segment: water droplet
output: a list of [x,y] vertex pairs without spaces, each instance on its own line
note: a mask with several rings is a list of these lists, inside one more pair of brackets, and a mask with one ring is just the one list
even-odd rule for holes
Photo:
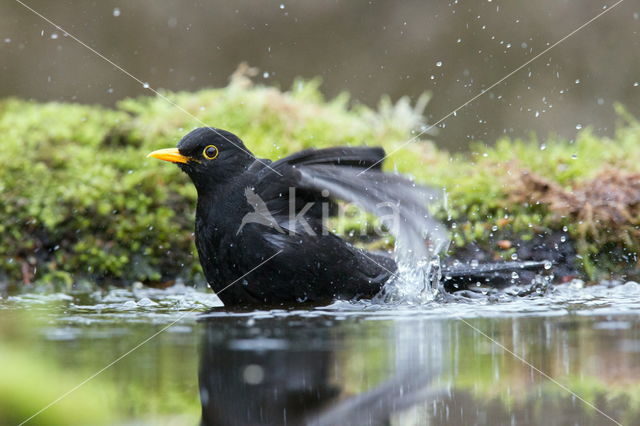
[[580,84],[580,79],[576,79],[575,82],[575,84]]
[[441,67],[443,66],[443,62],[441,61],[437,61],[436,64],[437,67]]
[[552,267],[552,262],[547,260],[547,261],[544,262],[544,269],[547,270],[551,269]]
[[280,4],[279,8],[280,6],[280,9],[285,9],[285,5],[284,4]]
[[112,14],[115,17],[119,17],[121,14],[121,10],[117,7],[113,9]]
[[582,127],[582,124],[578,124],[575,126],[576,130],[578,130],[582,129],[583,125]]
[[514,271],[513,273],[512,271],[511,278],[515,280],[519,278],[519,274],[518,273]]
[[540,145],[540,150],[542,151],[546,150],[546,143],[545,145],[544,143]]
[[57,33],[52,33],[50,37],[50,38],[54,40],[57,39],[59,38],[57,37],[59,37]]
[[574,160],[576,160],[578,158],[577,154],[572,154],[571,158]]
[[511,256],[511,259],[515,261],[516,260],[518,260],[518,256],[517,253],[513,253]]
[[143,82],[143,88],[147,89],[151,88],[150,87],[149,83],[145,82],[144,84]]
[[263,382],[264,376],[264,371],[262,367],[258,365],[254,364],[249,364],[251,365],[246,366],[243,372],[244,382],[251,385],[257,385]]
[[479,266],[479,262],[475,259],[470,262],[471,269],[472,268],[477,268]]
[[270,76],[269,72],[264,72],[263,74],[263,78],[269,78],[269,74]]

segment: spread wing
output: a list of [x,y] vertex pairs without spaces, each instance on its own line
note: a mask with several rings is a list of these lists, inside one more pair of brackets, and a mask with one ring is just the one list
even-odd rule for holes
[[[248,292],[254,291],[256,300],[277,300],[282,293],[282,282],[287,284],[286,294],[294,295],[299,300],[320,300],[323,294],[338,298],[371,297],[379,292],[396,269],[396,263],[390,258],[358,249],[330,233],[323,227],[322,219],[327,213],[327,204],[340,200],[352,203],[378,216],[396,238],[396,253],[403,262],[415,266],[422,260],[431,260],[434,252],[443,248],[447,240],[444,228],[430,217],[427,206],[437,198],[433,190],[416,184],[403,176],[383,173],[380,168],[385,152],[379,148],[341,148],[303,151],[269,164],[255,163],[250,167],[252,190],[263,202],[271,217],[284,232],[278,232],[276,227],[254,222],[246,225],[247,229],[260,226],[260,232],[245,232],[239,244],[246,244],[242,251],[250,257],[271,250],[280,254],[260,269],[263,285],[255,287],[250,285],[242,289]],[[265,209],[256,199],[253,204],[256,211]],[[265,285],[265,280],[274,280],[274,285]],[[432,243],[430,247],[425,243],[426,236]],[[251,259],[254,265],[263,259]],[[260,251],[254,248],[266,245]],[[310,283],[308,277],[315,277]]]
[[[439,198],[434,190],[421,186],[402,176],[382,172],[380,168],[385,155],[383,148],[359,147],[338,147],[318,150],[313,149],[302,151],[272,163],[268,167],[254,164],[258,179],[255,191],[264,201],[269,210],[283,228],[290,229],[290,201],[295,197],[295,214],[303,213],[305,218],[316,230],[320,229],[322,216],[327,210],[322,210],[322,202],[341,200],[352,203],[380,218],[382,222],[396,237],[399,244],[398,248],[406,256],[418,260],[431,258],[432,254],[445,248],[448,241],[444,227],[429,216],[428,206]],[[431,243],[430,248],[424,243],[427,237]]]
[[[332,217],[338,210],[333,198],[323,196],[323,191],[303,185],[300,179],[299,169],[310,166],[335,166],[364,169],[369,168],[380,170],[384,153],[383,148],[373,147],[334,147],[323,149],[308,149],[296,153],[272,163],[268,160],[255,161],[248,171],[257,174],[257,180],[256,192],[266,203],[271,213],[283,221],[290,216],[291,205],[289,201],[294,199],[293,209],[297,215],[307,206],[312,205],[304,214],[316,231],[321,228],[320,219],[328,214]],[[323,202],[326,207],[323,211]]]

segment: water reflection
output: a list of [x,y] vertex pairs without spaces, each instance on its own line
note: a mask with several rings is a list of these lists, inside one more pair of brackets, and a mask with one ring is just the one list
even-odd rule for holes
[[[200,372],[200,392],[203,409],[202,422],[207,425],[286,424],[303,424],[322,425],[343,424],[368,425],[387,424],[392,414],[428,397],[430,380],[433,376],[412,353],[398,358],[403,362],[392,375],[366,390],[355,392],[349,376],[352,359],[346,359],[344,351],[345,337],[348,333],[340,322],[312,320],[314,327],[290,325],[290,321],[274,318],[257,321],[232,318],[226,318],[221,322],[219,318],[206,320]],[[372,378],[360,377],[365,383]]]
[[[246,331],[230,339],[225,331],[241,321],[231,319],[222,324],[218,321],[207,321],[200,370],[200,395],[203,409],[202,422],[207,425],[234,424],[278,424],[287,422],[298,423],[309,413],[319,410],[322,406],[335,400],[340,392],[340,387],[330,383],[329,370],[332,360],[332,352],[311,343],[299,348],[292,348],[294,341],[279,338],[253,335],[252,330],[245,327],[231,329],[235,331]],[[321,329],[319,339],[326,339],[329,329]]]
[[[279,310],[228,313],[222,310],[198,315],[193,309],[207,306],[205,294],[189,293],[177,301],[175,291],[117,290],[98,298],[27,295],[0,301],[0,356],[8,347],[34,359],[48,359],[61,371],[76,372],[77,381],[101,369],[178,318],[180,323],[172,326],[96,377],[96,387],[116,390],[107,404],[118,424],[195,424],[201,416],[204,424],[339,424],[374,425],[527,424],[572,425],[640,424],[640,285],[630,282],[623,285],[581,288],[559,287],[549,295],[501,301],[472,301],[409,307],[338,303],[319,309],[289,311]],[[35,314],[32,338],[25,321],[10,321],[11,316],[29,310]],[[558,382],[552,382],[515,357],[513,353]],[[42,378],[43,390],[51,389],[50,382]],[[508,352],[490,341],[487,336],[504,346]],[[56,302],[45,311],[46,300]],[[19,373],[28,378],[29,369]],[[29,402],[35,398],[29,388]]]
[[496,424],[539,424],[544,421],[550,424],[638,424],[638,402],[631,390],[638,390],[640,360],[637,356],[637,331],[631,340],[629,330],[636,329],[636,322],[573,318],[473,319],[473,325],[577,394],[571,394],[458,320],[395,320],[340,319],[322,314],[313,319],[278,315],[236,316],[219,313],[202,320],[205,330],[202,345],[199,377],[203,425],[244,425],[311,424],[315,425]]

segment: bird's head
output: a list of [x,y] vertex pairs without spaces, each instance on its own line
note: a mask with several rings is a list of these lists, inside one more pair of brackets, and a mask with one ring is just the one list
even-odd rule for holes
[[146,156],[175,163],[185,172],[189,175],[199,192],[213,187],[229,180],[242,173],[253,161],[255,157],[245,146],[241,139],[227,131],[210,127],[202,127],[192,131],[182,138],[176,148],[161,149],[151,152]]

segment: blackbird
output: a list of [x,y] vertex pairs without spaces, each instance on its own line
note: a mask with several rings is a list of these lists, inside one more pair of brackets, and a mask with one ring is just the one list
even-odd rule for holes
[[[395,228],[407,243],[404,250],[416,259],[425,258],[431,254],[424,241],[427,233],[440,245],[446,240],[444,230],[427,215],[425,203],[433,193],[401,176],[382,172],[381,165],[386,153],[380,147],[343,147],[304,150],[276,161],[257,159],[237,136],[225,130],[203,127],[192,131],[182,138],[177,147],[154,151],[147,156],[175,163],[190,177],[197,191],[195,237],[198,254],[208,284],[226,306],[325,304],[337,299],[350,300],[376,297],[398,268],[395,261],[385,254],[365,251],[350,244],[326,229],[323,219],[337,212],[336,200],[352,202],[383,218],[382,205],[393,209],[401,219]],[[494,269],[485,267],[482,271],[463,269],[446,271],[447,279],[473,279],[474,274],[491,273]]]

